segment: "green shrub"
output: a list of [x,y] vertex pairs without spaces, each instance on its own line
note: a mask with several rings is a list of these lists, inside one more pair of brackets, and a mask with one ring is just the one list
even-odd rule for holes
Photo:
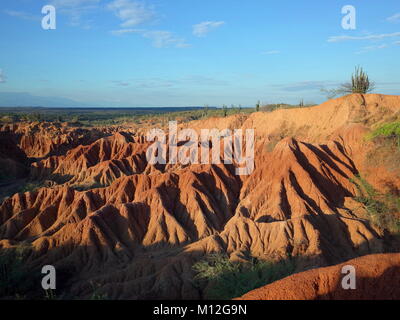
[[268,284],[294,273],[295,269],[295,264],[292,259],[284,260],[276,262],[259,260],[254,258],[249,263],[232,262],[226,255],[218,254],[211,254],[206,259],[194,264],[193,268],[196,273],[195,281],[206,281],[209,285],[206,291],[206,298],[211,299],[230,299],[241,296],[246,293],[252,290]]
[[380,126],[369,134],[367,135],[367,139],[372,140],[380,137],[396,139],[397,145],[400,149],[400,121],[394,121],[396,122],[387,123]]
[[0,299],[21,299],[26,298],[33,292],[37,292],[40,287],[40,282],[34,272],[27,267],[25,262],[31,251],[31,247],[26,244],[22,244],[15,248],[2,249],[0,256]]
[[392,171],[398,174],[400,167],[400,121],[395,122],[387,123],[380,126],[368,134],[366,136],[366,140],[373,141],[374,146],[368,153],[366,157],[366,161],[367,165],[378,166],[382,166],[386,167],[390,171]]
[[372,224],[382,229],[384,229],[394,234],[400,233],[400,219],[396,216],[400,211],[400,197],[391,193],[383,194],[376,191],[366,180],[359,176],[355,176],[357,177],[351,181],[356,185],[359,195],[354,199],[365,206],[367,212],[368,218]]
[[373,85],[370,81],[368,76],[363,70],[361,67],[356,67],[355,70],[354,74],[352,75],[351,86],[346,87],[346,85],[344,85],[345,90],[347,88],[349,93],[356,93],[365,94],[369,92],[373,89]]

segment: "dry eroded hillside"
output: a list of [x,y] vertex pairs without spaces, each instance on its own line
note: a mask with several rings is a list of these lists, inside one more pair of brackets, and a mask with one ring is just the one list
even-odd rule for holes
[[340,263],[366,254],[398,251],[397,239],[367,219],[365,206],[353,198],[359,193],[354,178],[361,175],[378,191],[400,190],[399,172],[365,160],[375,147],[373,142],[365,140],[365,135],[378,124],[398,119],[400,112],[400,97],[379,95],[351,95],[308,108],[289,109],[194,121],[180,125],[198,130],[206,128],[255,129],[255,171],[249,176],[235,176],[235,165],[150,165],[146,160],[146,151],[149,145],[142,132],[125,128],[95,129],[82,129],[46,123],[18,123],[0,128],[2,141],[0,152],[1,161],[14,173],[27,172],[16,178],[40,182],[42,187],[23,193],[17,193],[4,200],[0,207],[0,247],[2,251],[25,245],[24,263],[34,270],[46,264],[54,265],[60,272],[66,297],[90,298],[95,282],[97,291],[109,298],[143,299],[147,298],[196,299],[204,297],[205,284],[199,286],[194,280],[193,264],[211,253],[227,253],[232,260],[242,261],[251,256],[263,260],[297,258],[296,271]]

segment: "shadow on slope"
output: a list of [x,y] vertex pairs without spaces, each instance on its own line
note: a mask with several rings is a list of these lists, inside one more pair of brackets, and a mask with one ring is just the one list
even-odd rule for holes
[[[0,243],[0,299],[116,299],[153,300],[164,299],[171,300],[202,299],[229,299],[287,276],[291,274],[321,267],[321,256],[297,256],[274,262],[260,260],[244,252],[239,260],[237,254],[230,254],[230,262],[226,256],[220,260],[225,266],[212,269],[213,264],[204,264],[205,259],[209,258],[206,252],[187,250],[186,244],[176,245],[162,243],[146,246],[139,244],[133,247],[122,247],[118,248],[104,245],[72,246],[57,247],[50,250],[43,248],[35,248],[28,242],[16,242],[3,239]],[[335,290],[318,297],[318,299],[363,299],[370,296],[379,299],[388,297],[400,299],[399,285],[394,281],[399,281],[400,269],[396,267],[381,276],[358,280],[358,287],[362,292],[346,293],[337,285]],[[57,271],[57,289],[49,294],[41,288],[41,268],[45,265],[54,265]],[[215,252],[216,256],[224,257],[222,252]],[[376,268],[371,265],[372,272]],[[392,252],[399,251],[392,248]],[[363,267],[368,270],[369,265]]]

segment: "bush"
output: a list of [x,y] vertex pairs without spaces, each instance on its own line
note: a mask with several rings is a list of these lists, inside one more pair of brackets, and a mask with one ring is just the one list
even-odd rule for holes
[[294,273],[295,269],[295,264],[292,259],[284,260],[276,262],[259,260],[254,258],[249,263],[232,262],[226,255],[218,254],[211,254],[206,259],[196,263],[192,268],[198,273],[195,277],[195,281],[205,281],[209,284],[205,294],[207,299],[230,299],[241,296],[246,293],[254,289],[258,288],[285,277]]
[[354,74],[352,75],[352,79],[350,84],[345,84],[341,87],[349,93],[354,93],[365,94],[373,90],[374,85],[370,82],[368,75],[365,73],[361,67],[356,67],[355,70]]
[[21,244],[15,248],[3,249],[0,255],[0,299],[18,299],[25,298],[34,292],[37,292],[40,287],[40,282],[35,274],[38,274],[27,268],[25,262],[31,251],[31,247],[26,244]]
[[389,193],[385,194],[378,193],[366,180],[359,176],[355,176],[357,177],[351,181],[357,186],[359,196],[355,197],[355,200],[361,203],[365,206],[367,212],[368,218],[372,224],[382,229],[387,230],[394,234],[400,233],[400,219],[396,216],[400,211],[400,197],[394,194]]
[[375,83],[371,82],[368,75],[361,67],[357,66],[353,74],[350,82],[342,84],[338,89],[333,89],[329,90],[323,89],[321,90],[327,95],[328,99],[334,98],[336,96],[351,94],[365,94],[370,92],[375,89]]

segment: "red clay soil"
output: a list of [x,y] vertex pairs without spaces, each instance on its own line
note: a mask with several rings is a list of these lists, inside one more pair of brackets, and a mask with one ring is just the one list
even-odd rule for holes
[[[365,207],[353,199],[358,192],[352,180],[356,174],[372,168],[365,165],[365,158],[372,145],[363,138],[371,128],[398,115],[400,111],[400,97],[377,95],[351,95],[313,107],[219,118],[191,122],[184,125],[194,128],[256,128],[255,171],[249,176],[235,176],[235,165],[151,165],[146,161],[145,153],[149,145],[140,131],[113,129],[84,129],[45,123],[21,123],[3,126],[0,130],[14,138],[15,156],[6,155],[13,160],[37,157],[29,167],[31,180],[47,185],[29,192],[14,194],[0,204],[0,249],[15,248],[22,243],[31,245],[31,253],[26,263],[34,269],[48,263],[62,269],[74,268],[67,288],[73,296],[87,298],[93,292],[90,283],[94,281],[99,284],[99,293],[106,292],[108,298],[139,299],[148,298],[197,299],[202,297],[202,291],[193,281],[193,263],[211,253],[225,253],[232,259],[249,255],[262,259],[284,258],[289,255],[302,258],[297,271],[336,264],[359,256],[393,250],[394,244],[388,240],[385,232],[367,221]],[[380,174],[371,177],[370,182],[381,191],[386,184],[399,188],[400,180],[395,172],[379,167]]]
[[[383,299],[387,300],[392,299],[400,300],[400,254],[377,254],[357,258],[335,266],[315,269],[293,275],[286,278],[250,292],[237,299],[238,300],[372,300]],[[356,273],[356,290],[349,289],[345,290],[342,286],[342,279],[348,273],[342,274],[342,268],[349,265],[354,266]]]

